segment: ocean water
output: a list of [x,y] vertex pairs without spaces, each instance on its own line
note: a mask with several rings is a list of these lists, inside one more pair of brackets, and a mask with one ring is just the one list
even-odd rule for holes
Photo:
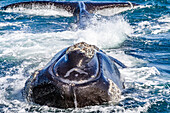
[[[36,113],[59,112],[74,112],[106,113],[114,112],[137,113],[170,113],[170,0],[128,0],[128,1],[140,4],[142,5],[140,7],[127,9],[118,9],[110,12],[116,14],[107,17],[98,15],[90,20],[92,24],[90,24],[84,29],[77,29],[76,27],[75,18],[69,14],[64,12],[59,12],[54,9],[45,8],[43,9],[21,10],[14,10],[0,11],[0,113],[21,113],[32,112]],[[22,96],[21,91],[24,86],[25,82],[34,71],[45,66],[56,53],[60,50],[81,41],[84,41],[90,44],[94,44],[103,50],[108,54],[119,60],[129,67],[124,69],[123,70],[120,66],[119,69],[126,82],[126,88],[123,92],[120,102],[115,105],[110,105],[88,106],[84,108],[77,108],[61,109],[50,107],[37,105],[33,103],[28,103]],[[16,2],[27,1],[30,0],[0,0],[0,7]],[[116,2],[122,0],[115,0]]]

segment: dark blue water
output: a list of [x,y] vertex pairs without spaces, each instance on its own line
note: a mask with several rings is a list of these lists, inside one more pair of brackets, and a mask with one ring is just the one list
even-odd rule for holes
[[[170,112],[170,0],[129,0],[129,1],[141,4],[142,6],[124,11],[121,9],[113,11],[112,12],[122,11],[121,13],[107,17],[105,16],[98,16],[90,21],[94,24],[88,25],[86,29],[76,29],[75,18],[64,12],[62,12],[63,16],[57,15],[62,13],[48,8],[19,11],[14,10],[0,11],[0,112],[8,113],[43,112],[125,112],[130,113],[134,112],[151,113],[166,113]],[[32,104],[25,101],[22,97],[21,90],[24,86],[25,82],[34,70],[41,68],[60,50],[65,47],[66,47],[81,41],[84,41],[88,43],[93,44],[101,48],[108,54],[118,59],[128,66],[127,70],[119,68],[126,81],[126,89],[123,93],[121,101],[115,105],[111,105],[89,106],[84,108],[70,109],[66,109],[66,110]],[[0,7],[13,3],[21,1],[30,1],[28,0],[0,0]],[[103,13],[108,13],[108,10]]]

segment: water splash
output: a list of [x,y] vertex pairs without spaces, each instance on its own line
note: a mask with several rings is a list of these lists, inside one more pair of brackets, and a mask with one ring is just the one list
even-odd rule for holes
[[86,29],[81,29],[75,30],[65,31],[57,33],[58,36],[63,39],[67,39],[71,40],[71,38],[74,42],[74,44],[80,42],[84,41],[85,42],[89,44],[95,45],[99,47],[100,48],[112,48],[119,47],[127,38],[127,36],[130,36],[133,32],[133,30],[127,21],[121,16],[116,16],[109,19],[103,19],[97,20],[99,19],[95,17],[90,20],[90,23],[91,24],[87,25]]

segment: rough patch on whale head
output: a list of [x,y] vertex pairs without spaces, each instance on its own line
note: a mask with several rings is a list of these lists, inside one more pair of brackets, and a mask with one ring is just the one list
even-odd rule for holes
[[111,80],[109,79],[108,78],[109,84],[108,94],[110,95],[111,101],[112,102],[114,103],[119,101],[121,97],[119,96],[121,96],[121,92],[117,85]]
[[95,50],[98,51],[99,51],[99,48],[93,45],[90,45],[84,42],[81,42],[76,44],[72,46],[71,46],[67,49],[66,54],[70,53],[72,51],[78,50],[82,53],[85,54],[86,57],[91,58],[94,56]]

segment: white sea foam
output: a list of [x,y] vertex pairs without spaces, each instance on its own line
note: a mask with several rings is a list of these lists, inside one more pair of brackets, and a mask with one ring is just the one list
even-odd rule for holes
[[49,51],[53,51],[56,52],[61,49],[64,48],[60,46],[63,42],[66,48],[67,44],[67,41],[66,43],[61,41],[57,37],[57,33],[51,32],[53,33],[40,33],[34,34],[30,33],[26,33],[22,31],[15,31],[13,32],[6,32],[6,34],[1,35],[0,38],[0,43],[2,54],[0,54],[0,56],[5,55],[12,53],[14,56],[19,57],[24,56],[28,56],[29,54],[40,53],[45,53]]
[[0,22],[0,27],[11,26],[19,26],[20,27],[22,23],[23,22],[16,22],[12,23],[8,22]]
[[170,15],[165,15],[157,19],[155,19],[152,21],[143,21],[137,24],[139,25],[135,26],[135,30],[133,31],[137,32],[137,35],[135,33],[134,36],[135,36],[147,35],[148,33],[151,34],[156,34],[165,33],[169,31],[170,29]]
[[148,85],[157,85],[159,82],[159,80],[157,81],[148,80],[149,77],[154,76],[156,77],[156,75],[160,75],[160,72],[154,67],[142,67],[140,68],[134,68],[122,69],[121,72],[125,77],[126,81],[130,81],[133,82],[131,81],[137,82],[135,81],[140,81]]
[[110,52],[108,53],[107,54],[115,58],[120,61],[124,64],[129,68],[131,68],[143,65],[145,63],[147,63],[147,61],[133,57],[124,53],[125,52],[119,49],[114,49],[116,50],[110,50],[112,51],[108,50]]

